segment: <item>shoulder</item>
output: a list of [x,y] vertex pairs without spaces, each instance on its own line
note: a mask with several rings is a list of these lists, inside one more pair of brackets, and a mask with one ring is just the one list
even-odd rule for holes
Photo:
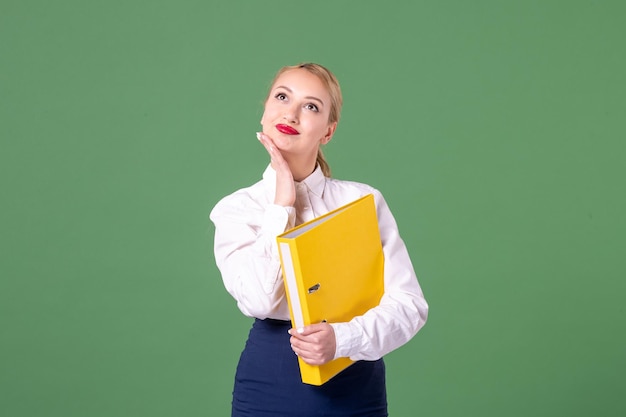
[[344,204],[369,194],[373,194],[374,196],[376,207],[378,208],[387,206],[385,200],[381,191],[373,186],[361,182],[331,178],[327,178],[326,186],[331,195],[336,196],[341,196],[342,202]]
[[238,190],[220,199],[211,210],[210,217],[214,222],[218,219],[223,218],[229,218],[233,220],[239,218],[248,218],[254,213],[258,211],[262,211],[269,201],[262,180],[252,185]]
[[326,184],[330,189],[334,191],[355,192],[359,192],[367,194],[378,190],[367,184],[359,182],[349,180],[345,180],[333,178],[326,178]]

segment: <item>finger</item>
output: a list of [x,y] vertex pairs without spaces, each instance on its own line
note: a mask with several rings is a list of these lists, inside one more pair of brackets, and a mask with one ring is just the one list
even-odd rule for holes
[[315,334],[320,332],[310,328],[310,326],[305,326],[305,327],[294,329],[289,330],[289,334],[294,338],[298,340],[306,341],[307,342],[311,342],[312,338]]
[[319,359],[322,355],[320,350],[318,346],[295,339],[294,338],[291,344],[291,348],[297,356],[308,359]]
[[259,140],[263,145],[269,154],[272,161],[275,167],[286,171],[289,169],[288,165],[285,160],[282,154],[272,139],[268,136],[261,132],[257,132],[257,136]]
[[257,137],[262,144],[269,150],[277,150],[277,147],[273,139],[264,133],[262,132],[257,132]]
[[291,344],[291,348],[295,354],[303,358],[312,358],[319,354],[315,351],[315,349],[311,349],[311,346],[308,344],[298,340],[294,340]]
[[306,336],[302,334],[303,328],[299,328],[299,329],[292,328],[287,332],[291,335],[292,345],[294,340],[305,340],[306,338]]
[[305,343],[302,347],[301,345],[293,343],[291,346],[293,352],[306,363],[312,365],[320,365],[329,361],[324,357],[324,352],[317,349],[307,349],[307,345]]
[[257,132],[257,138],[270,154],[276,153],[275,152],[276,148],[272,140],[266,135],[265,135],[261,132]]
[[325,322],[321,323],[319,323],[313,324],[299,328],[296,331],[297,334],[304,336],[308,336],[313,334],[316,333],[328,330],[329,325]]

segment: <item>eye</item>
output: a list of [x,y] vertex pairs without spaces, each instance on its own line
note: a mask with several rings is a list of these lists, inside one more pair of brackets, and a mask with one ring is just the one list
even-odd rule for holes
[[283,101],[287,99],[287,96],[285,94],[281,92],[282,93],[277,93],[275,96],[275,98],[281,101]]
[[319,112],[319,108],[315,104],[311,103],[309,103],[305,105],[305,108],[314,112]]

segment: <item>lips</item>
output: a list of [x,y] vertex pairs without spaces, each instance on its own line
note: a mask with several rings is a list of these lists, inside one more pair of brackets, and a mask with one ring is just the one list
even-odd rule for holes
[[276,128],[279,132],[289,135],[298,135],[299,133],[297,130],[290,126],[283,124],[278,124],[277,123]]

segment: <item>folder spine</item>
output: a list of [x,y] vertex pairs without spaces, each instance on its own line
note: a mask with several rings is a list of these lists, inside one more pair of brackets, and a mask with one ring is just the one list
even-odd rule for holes
[[306,305],[306,297],[303,297],[304,294],[299,294],[299,289],[302,285],[298,285],[299,267],[297,252],[297,248],[294,241],[289,242],[284,239],[279,238],[278,241],[280,248],[280,255],[286,288],[285,288],[292,321],[292,326],[296,328],[304,327],[305,323],[305,319],[304,315],[308,310]]

